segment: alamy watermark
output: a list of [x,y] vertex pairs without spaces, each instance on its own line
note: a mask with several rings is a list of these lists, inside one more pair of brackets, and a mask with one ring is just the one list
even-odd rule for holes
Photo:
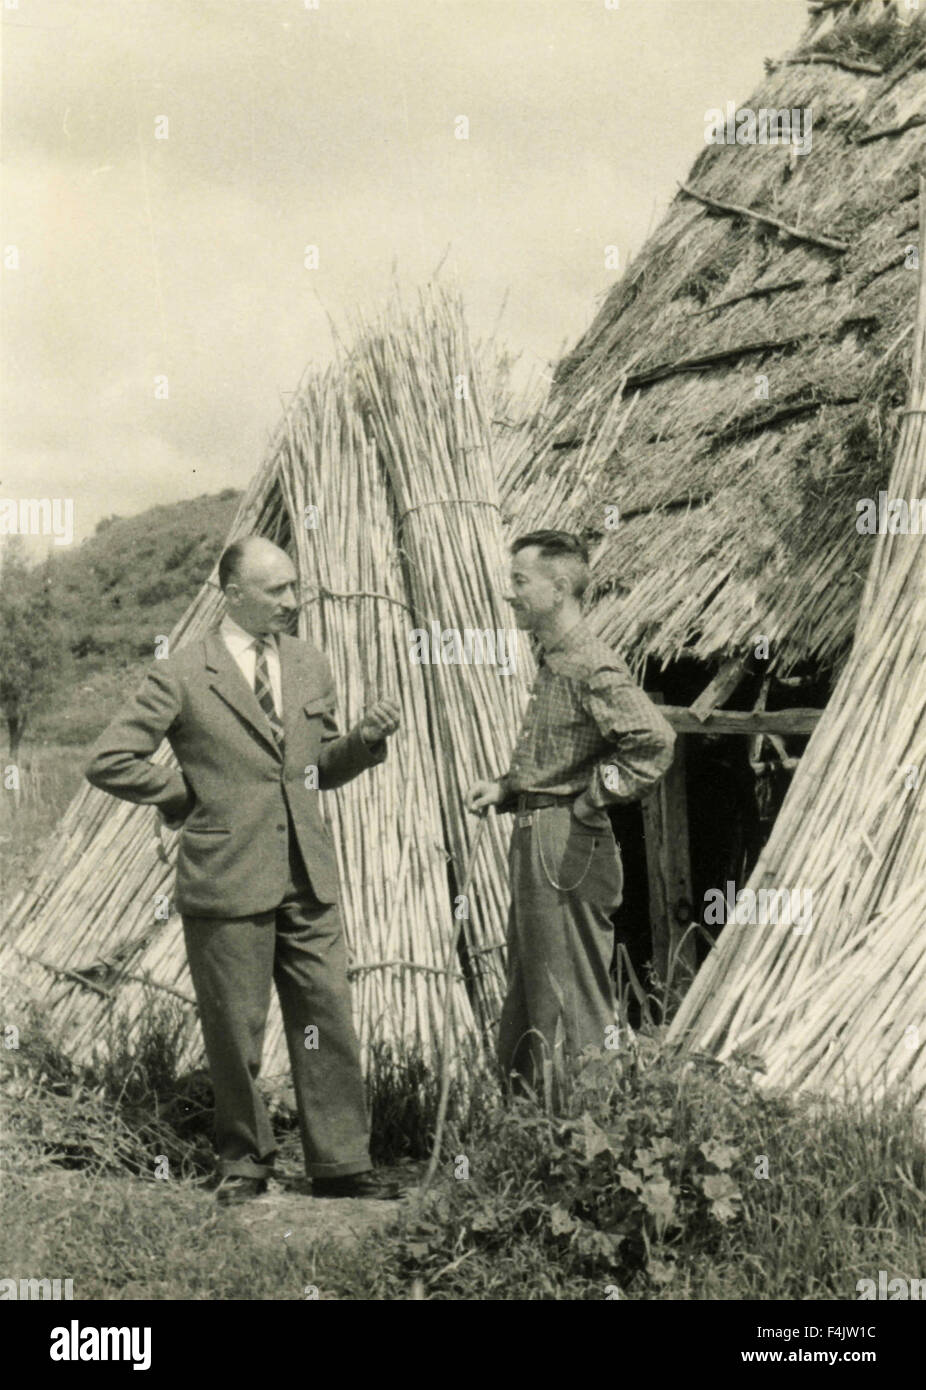
[[737,889],[734,881],[727,881],[725,888],[709,888],[704,895],[705,910],[703,920],[706,925],[721,925],[728,923],[739,925],[773,925],[792,926],[797,934],[807,934],[812,926],[812,890],[799,888]]
[[926,535],[926,498],[912,498],[908,501],[902,498],[890,498],[886,491],[879,491],[877,499],[863,498],[856,503],[856,531],[861,534],[879,534]]
[[58,1326],[51,1329],[50,1359],[57,1361],[131,1361],[133,1370],[148,1370],[151,1365],[151,1328],[134,1326],[106,1327],[82,1326],[77,1319],[71,1319],[69,1326]]
[[768,145],[791,144],[799,155],[810,154],[812,144],[813,108],[760,108],[756,111],[750,108],[738,107],[734,101],[727,101],[725,111],[720,108],[710,108],[705,113],[705,144]]
[[412,629],[409,634],[409,656],[413,665],[496,665],[500,675],[511,675],[516,668],[518,629],[471,629],[443,628],[437,620],[431,623],[430,632],[423,628]]
[[1,1278],[0,1283],[0,1301],[12,1301],[73,1300],[73,1279],[23,1278],[18,1280],[13,1278]]
[[886,1271],[880,1269],[878,1273],[877,1286],[873,1278],[862,1278],[857,1282],[856,1287],[859,1301],[870,1300],[882,1300],[894,1301],[917,1300],[926,1301],[926,1279],[908,1279],[898,1276],[889,1280]]
[[13,499],[0,497],[0,536],[7,535],[53,536],[55,545],[70,545],[73,540],[74,501],[70,498]]

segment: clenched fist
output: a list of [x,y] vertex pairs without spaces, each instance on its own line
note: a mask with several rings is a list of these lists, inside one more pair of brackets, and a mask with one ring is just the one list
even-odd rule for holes
[[378,701],[364,713],[359,725],[361,737],[369,744],[373,744],[392,735],[399,727],[401,716],[401,708],[395,699],[385,698]]

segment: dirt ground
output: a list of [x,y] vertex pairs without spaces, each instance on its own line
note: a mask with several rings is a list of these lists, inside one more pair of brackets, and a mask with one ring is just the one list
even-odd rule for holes
[[407,1193],[398,1200],[374,1200],[355,1198],[313,1198],[309,1184],[303,1179],[271,1179],[266,1193],[248,1202],[227,1209],[254,1240],[270,1243],[284,1241],[293,1248],[309,1247],[321,1240],[335,1239],[342,1245],[356,1244],[373,1231],[385,1229],[396,1221],[401,1211],[414,1207],[418,1199],[417,1183],[420,1179],[417,1168],[404,1167],[387,1172],[409,1187]]

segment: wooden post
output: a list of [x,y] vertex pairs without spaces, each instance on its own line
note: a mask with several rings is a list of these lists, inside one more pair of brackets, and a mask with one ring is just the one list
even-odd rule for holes
[[[677,733],[673,763],[660,784],[642,801],[654,967],[660,979],[686,988],[696,969],[694,933],[685,934],[695,914],[691,875],[685,773],[686,735]],[[650,695],[654,703],[662,704],[662,696]]]

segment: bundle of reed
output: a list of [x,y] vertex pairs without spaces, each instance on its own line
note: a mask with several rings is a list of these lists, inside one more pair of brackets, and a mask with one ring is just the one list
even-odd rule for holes
[[[358,383],[391,491],[412,616],[407,621],[403,661],[421,693],[436,752],[435,764],[451,886],[455,897],[473,849],[476,821],[463,810],[464,789],[476,779],[496,777],[507,768],[534,669],[527,642],[517,633],[504,594],[507,581],[502,527],[492,454],[492,436],[485,409],[486,390],[459,305],[439,289],[409,311],[396,302],[382,322],[361,332],[355,358]],[[508,905],[506,865],[508,825],[493,815],[481,840],[474,875],[475,890],[465,903],[461,951],[480,1019],[485,1026],[498,1016],[504,988],[504,926]],[[451,642],[435,651],[432,636],[452,631],[460,640],[467,631],[492,637],[494,653],[485,644],[470,662]],[[425,632],[431,660],[426,664],[411,665],[412,628]],[[514,653],[514,669],[502,673]]]
[[[858,942],[848,943],[803,983],[799,1011],[791,1006],[787,1029],[766,1052],[765,1084],[794,1087],[810,1087],[819,1092],[878,1093],[900,1085],[920,1104],[926,1097],[926,1070],[923,1053],[923,1009],[926,998],[926,956],[921,939],[924,905],[924,884],[922,878],[901,891],[888,908],[874,916]],[[750,1046],[748,1035],[740,1037],[740,1045]]]
[[[874,1096],[901,1080],[920,1098],[926,1096],[926,1029],[922,1020],[926,902],[926,553],[921,534],[877,535],[852,651],[825,713],[802,758],[772,834],[748,885],[753,891],[783,888],[813,893],[810,930],[728,924],[694,982],[671,1028],[669,1038],[726,1058],[742,1047],[763,1057],[769,1076],[780,1083],[838,1090],[848,1081]],[[926,185],[921,181],[920,220],[921,274],[908,406],[903,415],[888,496],[908,500],[926,495]]]
[[477,346],[482,378],[491,394],[487,406],[490,416],[494,470],[502,514],[503,527],[507,528],[519,508],[529,479],[537,441],[546,430],[546,405],[548,381],[535,369],[520,368],[516,382],[517,361],[500,354],[494,342]]
[[[412,620],[397,543],[395,510],[374,440],[368,439],[353,397],[350,359],[309,382],[287,418],[287,434],[281,457],[280,478],[293,527],[294,556],[301,581],[300,634],[310,637],[329,658],[343,711],[342,726],[350,728],[381,695],[397,697],[402,710],[402,725],[389,744],[388,757],[373,775],[358,778],[320,802],[337,848],[357,1018],[365,1051],[378,1039],[434,1055],[445,998],[445,945],[453,927],[453,899],[449,896],[436,771],[442,750],[432,745],[422,686],[409,665],[407,631]],[[452,1043],[475,1032],[473,1015],[460,972],[453,979],[455,1032]]]

